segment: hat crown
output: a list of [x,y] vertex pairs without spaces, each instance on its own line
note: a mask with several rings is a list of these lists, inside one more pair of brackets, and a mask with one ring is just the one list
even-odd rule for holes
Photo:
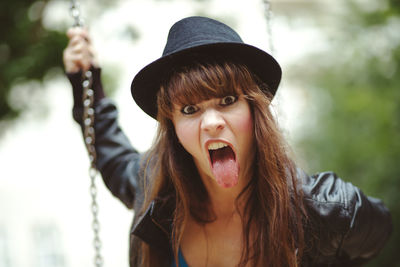
[[281,77],[281,68],[274,58],[266,52],[243,42],[239,35],[230,27],[218,21],[209,18],[196,16],[186,18],[177,22],[171,27],[163,53],[161,57],[144,67],[134,78],[131,85],[132,96],[140,108],[153,118],[157,118],[158,109],[157,104],[157,94],[162,83],[169,79],[173,72],[180,69],[182,67],[198,63],[205,64],[212,62],[222,62],[227,61],[232,62],[246,66],[250,71],[264,83],[268,85],[263,90],[270,95],[274,95],[278,87]]
[[166,45],[163,52],[163,56],[164,56],[189,48],[202,45],[217,43],[243,43],[243,42],[239,35],[230,27],[218,21],[205,17],[193,16],[181,20],[175,23],[171,28],[169,32]]

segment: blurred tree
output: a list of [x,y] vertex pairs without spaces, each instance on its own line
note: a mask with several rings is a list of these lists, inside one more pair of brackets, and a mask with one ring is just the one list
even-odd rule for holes
[[[42,13],[48,1],[18,0],[20,1],[1,1],[0,6],[1,21],[0,34],[1,38],[0,45],[0,120],[13,120],[26,108],[22,105],[17,107],[10,102],[10,96],[12,88],[16,84],[31,80],[42,80],[45,75],[51,68],[56,67],[61,68],[62,51],[67,41],[64,33],[54,31],[46,30],[41,23]],[[34,94],[35,87],[29,94]]]
[[[400,0],[364,1],[346,1],[345,8],[334,25],[322,29],[330,41],[325,51],[307,56],[293,72],[292,80],[296,80],[305,88],[309,109],[309,121],[314,121],[315,125],[308,125],[297,145],[304,155],[311,173],[320,170],[333,170],[346,180],[353,182],[369,195],[382,198],[391,211],[394,226],[400,226],[400,67]],[[400,232],[395,227],[391,239],[379,256],[367,266],[400,266]]]
[[[42,83],[46,77],[50,78],[55,75],[63,74],[62,53],[67,43],[67,38],[64,33],[69,25],[65,25],[64,29],[52,30],[45,28],[42,22],[44,11],[51,0],[19,0],[17,1],[0,1],[0,15],[1,19],[0,34],[0,131],[0,138],[5,131],[8,125],[16,120],[23,111],[30,110],[35,105],[43,105],[43,103],[31,103],[41,98],[44,92]],[[106,0],[100,0],[95,2],[95,8],[91,8],[91,15],[98,15],[110,7],[111,3]],[[105,83],[112,86],[106,86],[109,88],[115,88],[115,74],[103,72]],[[135,40],[140,37],[137,34],[130,39]],[[71,12],[66,7],[65,13]],[[44,109],[39,107],[34,107],[34,109]],[[135,32],[135,29],[130,29],[131,32]],[[85,19],[87,14],[82,14]],[[118,1],[113,1],[114,5]],[[111,89],[108,93],[113,93]],[[72,25],[72,17],[70,22]]]

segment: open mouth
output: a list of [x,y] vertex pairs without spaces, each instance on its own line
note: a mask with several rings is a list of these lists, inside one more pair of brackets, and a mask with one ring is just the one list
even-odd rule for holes
[[210,157],[211,165],[213,166],[215,162],[222,161],[229,159],[235,160],[236,162],[236,156],[233,150],[228,144],[221,142],[217,142],[215,143],[211,143],[208,147],[208,149]]
[[231,187],[237,184],[238,180],[239,169],[239,165],[236,160],[236,156],[234,150],[228,144],[221,142],[213,142],[208,145],[208,149],[212,171],[217,182],[221,186],[225,188]]

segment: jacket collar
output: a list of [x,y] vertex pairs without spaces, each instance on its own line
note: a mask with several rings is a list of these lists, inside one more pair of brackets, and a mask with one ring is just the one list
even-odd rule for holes
[[152,201],[145,211],[136,221],[131,230],[131,234],[136,236],[151,246],[161,249],[165,251],[169,251],[171,246],[170,240],[171,240],[173,213],[175,209],[175,203],[174,198],[170,197],[168,198],[158,198]]

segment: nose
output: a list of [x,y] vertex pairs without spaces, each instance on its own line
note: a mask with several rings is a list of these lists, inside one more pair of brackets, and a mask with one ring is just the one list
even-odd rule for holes
[[201,128],[203,131],[207,132],[212,135],[216,134],[225,128],[225,121],[222,115],[217,111],[213,109],[209,109],[204,112],[202,117]]

